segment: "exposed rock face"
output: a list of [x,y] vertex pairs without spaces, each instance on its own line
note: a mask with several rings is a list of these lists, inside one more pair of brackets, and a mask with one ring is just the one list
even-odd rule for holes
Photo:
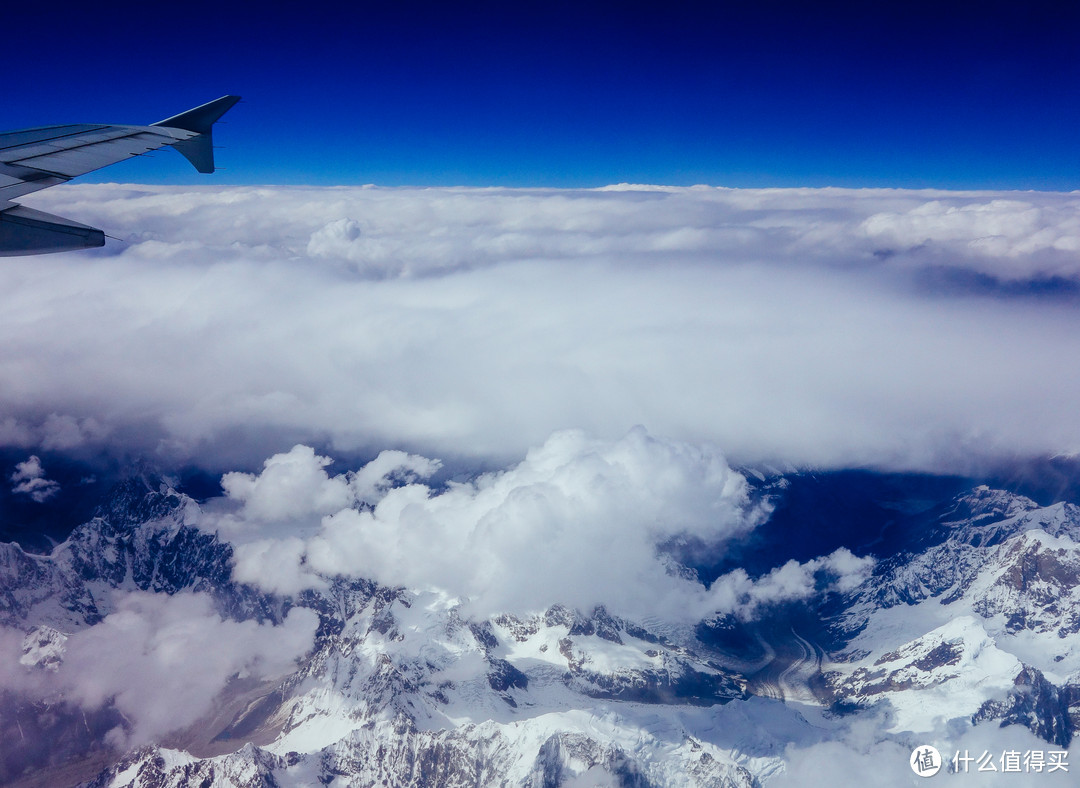
[[236,618],[276,619],[283,612],[267,597],[231,582],[232,546],[188,524],[195,502],[167,488],[152,490],[135,481],[121,485],[115,498],[91,521],[79,527],[47,557],[27,553],[14,544],[0,542],[0,625],[20,627],[26,623],[45,624],[68,630],[98,623],[110,610],[110,593],[114,590],[140,590],[173,594],[183,590],[210,593],[225,613]]
[[941,517],[913,539],[915,547],[884,560],[867,583],[851,596],[835,627],[853,639],[828,676],[833,691],[842,699],[865,704],[884,699],[901,709],[897,727],[920,725],[916,698],[927,699],[926,690],[951,694],[954,715],[965,709],[975,723],[998,719],[1003,724],[1023,724],[1040,737],[1059,744],[1072,738],[1071,708],[1080,685],[1080,657],[1074,637],[1080,625],[1080,508],[1065,502],[1042,508],[1025,497],[980,487],[954,501]]
[[1064,748],[1068,746],[1080,722],[1080,685],[1072,684],[1065,687],[1058,687],[1049,682],[1039,670],[1025,666],[1014,679],[1015,688],[1004,700],[988,701],[973,716],[973,722],[977,723],[986,720],[1000,720],[1002,725],[1013,724],[1023,725],[1045,740]]

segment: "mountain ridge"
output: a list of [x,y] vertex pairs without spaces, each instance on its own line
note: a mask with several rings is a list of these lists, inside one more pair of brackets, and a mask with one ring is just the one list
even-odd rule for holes
[[[200,722],[122,755],[96,777],[84,777],[87,788],[297,785],[338,780],[350,785],[571,785],[581,778],[614,785],[760,786],[784,772],[783,747],[760,749],[784,729],[804,744],[860,709],[890,708],[895,737],[934,730],[944,720],[1022,725],[1055,746],[1067,746],[1080,722],[1080,508],[1066,502],[1042,507],[1029,498],[980,486],[939,506],[910,533],[906,548],[881,559],[869,578],[855,590],[767,608],[756,623],[717,620],[711,632],[622,619],[601,606],[585,613],[556,604],[541,613],[463,620],[456,601],[439,592],[386,588],[361,578],[327,578],[327,586],[284,598],[237,583],[231,577],[232,545],[197,527],[199,504],[165,485],[122,485],[113,499],[46,557],[0,543],[0,624],[22,633],[21,666],[42,675],[62,672],[69,635],[94,628],[118,611],[111,594],[204,595],[223,620],[281,625],[295,608],[317,615],[312,647],[288,674],[264,679],[233,677]],[[92,712],[91,739],[74,737],[79,708],[68,700],[21,701],[8,693],[2,703],[28,728],[52,718],[58,746],[44,755],[9,746],[0,779],[53,774],[63,763],[111,752],[104,733],[130,725],[109,701]],[[750,713],[756,721],[733,741],[729,723]],[[1061,647],[1042,660],[1032,658],[1048,637]],[[929,718],[918,710],[932,699],[940,713]]]

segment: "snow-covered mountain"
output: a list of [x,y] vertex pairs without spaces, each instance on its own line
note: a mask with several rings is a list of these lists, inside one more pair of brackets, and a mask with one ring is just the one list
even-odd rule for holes
[[947,718],[966,714],[976,720],[997,719],[1024,724],[1049,741],[1066,747],[1080,721],[1080,554],[1080,507],[1064,502],[1041,508],[1029,498],[981,486],[960,497],[912,540],[918,545],[880,563],[872,578],[849,599],[835,627],[850,639],[827,677],[834,693],[844,700],[866,703],[886,699],[895,711],[894,730],[928,731]]
[[[233,546],[198,526],[199,504],[163,484],[133,481],[49,555],[33,555],[12,544],[0,544],[0,655],[10,679],[2,698],[0,784],[108,786],[341,786],[759,786],[782,781],[792,753],[843,738],[853,719],[884,719],[881,736],[906,746],[971,725],[1021,724],[1052,746],[1066,748],[1080,719],[1080,510],[1069,503],[1043,507],[1021,496],[983,487],[900,520],[903,548],[880,559],[871,577],[854,590],[760,608],[753,617],[719,616],[696,627],[654,619],[633,622],[600,608],[576,611],[556,603],[536,614],[464,617],[460,603],[437,589],[388,588],[367,580],[336,577],[294,596],[272,595],[232,579]],[[124,691],[123,673],[113,684],[78,672],[87,652],[122,665],[143,657],[165,666],[143,693],[160,699],[162,721]],[[217,639],[197,640],[192,622],[210,623]]]

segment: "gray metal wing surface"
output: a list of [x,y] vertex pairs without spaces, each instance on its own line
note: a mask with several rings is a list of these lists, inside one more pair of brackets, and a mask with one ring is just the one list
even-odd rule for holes
[[77,124],[43,127],[0,133],[0,256],[35,254],[104,246],[103,231],[56,216],[24,207],[11,201],[20,196],[65,182],[75,177],[165,146],[173,146],[201,172],[214,172],[212,125],[241,98],[237,96],[225,96],[216,100],[148,126]]

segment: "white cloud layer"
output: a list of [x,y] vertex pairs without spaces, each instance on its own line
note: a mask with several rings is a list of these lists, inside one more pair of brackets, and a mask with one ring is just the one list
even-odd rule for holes
[[617,441],[591,439],[579,431],[559,431],[511,468],[436,491],[416,480],[435,465],[421,458],[387,452],[355,474],[328,475],[329,460],[300,445],[267,461],[260,476],[226,474],[225,490],[241,507],[233,513],[208,512],[201,524],[236,540],[234,578],[278,593],[293,594],[338,575],[373,579],[385,585],[440,590],[463,601],[466,615],[485,616],[505,612],[530,614],[560,602],[588,612],[598,605],[639,620],[650,615],[690,623],[720,610],[749,617],[762,605],[805,598],[822,586],[848,588],[865,577],[873,562],[842,551],[802,564],[792,561],[755,583],[743,572],[724,576],[709,589],[673,567],[657,546],[689,536],[721,552],[727,539],[743,535],[761,521],[768,512],[749,503],[746,482],[713,447],[656,439],[638,427]]
[[845,548],[839,548],[831,554],[802,563],[791,560],[754,581],[741,567],[720,577],[710,586],[710,597],[715,609],[732,613],[744,619],[752,619],[760,607],[807,598],[817,589],[828,588],[842,593],[853,590],[870,576],[875,560],[869,557],[857,557]]
[[808,189],[617,188],[601,190],[302,188],[184,188],[83,185],[44,191],[30,202],[129,239],[96,253],[6,259],[1,269],[0,441],[23,448],[129,446],[226,468],[253,464],[298,442],[372,455],[387,446],[434,456],[505,463],[564,427],[615,440],[635,423],[680,440],[716,442],[737,462],[779,460],[824,466],[864,464],[954,471],[985,455],[1080,452],[1080,377],[1072,360],[1080,357],[1080,195],[1070,194]]

